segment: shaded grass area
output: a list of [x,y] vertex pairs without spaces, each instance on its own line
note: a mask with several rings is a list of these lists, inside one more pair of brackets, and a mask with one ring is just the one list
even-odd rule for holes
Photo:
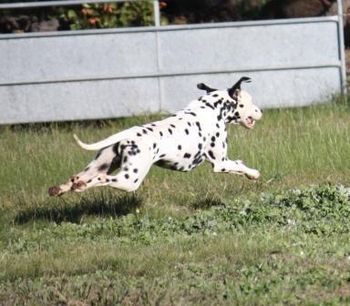
[[229,128],[229,156],[261,171],[263,177],[257,183],[238,176],[213,173],[210,165],[204,165],[189,173],[174,172],[154,167],[139,190],[133,195],[110,189],[95,189],[82,194],[72,194],[56,199],[47,197],[47,187],[63,182],[86,165],[94,155],[80,150],[74,143],[72,134],[76,133],[87,142],[95,141],[132,125],[159,119],[161,115],[106,121],[0,127],[0,157],[2,168],[0,175],[0,304],[7,305],[145,305],[149,304],[172,305],[348,305],[350,301],[350,190],[345,186],[350,186],[350,109],[348,101],[336,101],[331,103],[304,108],[265,111],[263,119],[252,132],[235,126]]
[[[131,195],[127,194],[116,197],[112,197],[112,194],[101,193],[98,195],[94,194],[89,197],[82,197],[78,202],[73,204],[63,201],[63,205],[52,207],[47,207],[39,204],[35,209],[31,208],[26,208],[18,212],[13,221],[18,224],[23,224],[30,221],[39,220],[44,220],[57,223],[66,222],[72,222],[76,223],[80,222],[83,216],[93,216],[106,217],[104,216],[117,217],[125,215],[130,213],[134,213],[137,208],[141,206],[142,198],[134,194]],[[21,199],[18,203],[19,206],[26,206]]]

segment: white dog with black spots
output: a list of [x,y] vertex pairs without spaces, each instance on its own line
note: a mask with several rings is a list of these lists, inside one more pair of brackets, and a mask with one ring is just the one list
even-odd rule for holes
[[205,90],[206,94],[191,102],[186,108],[163,120],[139,126],[133,127],[115,134],[101,141],[91,144],[85,144],[74,135],[79,146],[86,150],[98,151],[95,157],[84,170],[71,178],[67,183],[49,188],[49,195],[58,196],[70,191],[81,192],[95,186],[109,186],[130,192],[138,189],[153,164],[169,169],[187,172],[193,169],[205,161],[212,164],[214,172],[220,172],[244,175],[248,178],[256,180],[260,175],[258,170],[247,167],[242,161],[229,159],[227,153],[227,133],[226,124],[239,124],[249,129],[253,128],[256,121],[262,117],[262,111],[252,103],[252,98],[249,93],[241,89],[241,82],[249,82],[251,78],[243,77],[229,89],[225,90],[214,89],[202,83],[196,86],[200,89]]

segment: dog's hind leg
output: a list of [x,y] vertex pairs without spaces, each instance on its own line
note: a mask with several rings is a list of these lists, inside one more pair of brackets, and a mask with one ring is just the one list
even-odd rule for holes
[[112,173],[114,171],[120,166],[121,162],[120,155],[113,151],[116,149],[113,146],[100,150],[96,155],[95,159],[86,166],[84,170],[73,176],[64,184],[57,186],[50,187],[48,191],[50,196],[59,196],[69,191],[82,191],[86,189],[88,182],[92,181],[96,177],[100,175],[104,175],[108,173]]
[[[113,146],[104,149],[97,153],[96,158],[81,172],[74,176],[66,183],[58,186],[54,186],[49,189],[49,194],[52,196],[59,196],[68,191],[82,192],[92,187],[105,186],[109,186],[126,191],[133,191],[138,188],[147,174],[152,164],[152,156],[149,145],[138,145],[133,141],[121,141]],[[116,175],[111,175],[117,168],[120,168]]]
[[134,191],[139,187],[152,166],[152,158],[153,156],[148,145],[142,146],[134,144],[124,146],[120,154],[120,166],[118,171],[115,175],[111,175],[112,171],[103,172],[99,172],[98,175],[86,181],[86,184],[79,186],[73,191],[80,192],[92,187],[108,186],[129,192]]

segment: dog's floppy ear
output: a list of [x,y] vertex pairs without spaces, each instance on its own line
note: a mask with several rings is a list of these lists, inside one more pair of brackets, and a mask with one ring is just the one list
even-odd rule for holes
[[235,83],[232,87],[228,89],[229,96],[233,98],[234,97],[237,90],[241,90],[241,83],[244,82],[248,83],[251,82],[251,78],[247,77],[242,77],[240,80]]
[[205,90],[207,93],[207,94],[217,90],[217,89],[212,88],[203,83],[199,83],[198,85],[197,83],[197,88],[201,90]]

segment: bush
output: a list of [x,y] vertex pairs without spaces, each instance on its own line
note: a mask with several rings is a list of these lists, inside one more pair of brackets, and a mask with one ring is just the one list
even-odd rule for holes
[[68,9],[60,8],[60,19],[69,24],[70,30],[105,28],[112,28],[130,26],[146,26],[154,24],[153,11],[153,7],[151,2],[124,2],[126,3],[90,4],[81,5],[83,7],[76,9]]
[[71,7],[49,7],[26,9],[6,10],[0,11],[0,33],[35,32],[65,30],[96,29],[130,26],[148,26],[154,24],[153,9],[152,1],[112,3],[87,4]]

